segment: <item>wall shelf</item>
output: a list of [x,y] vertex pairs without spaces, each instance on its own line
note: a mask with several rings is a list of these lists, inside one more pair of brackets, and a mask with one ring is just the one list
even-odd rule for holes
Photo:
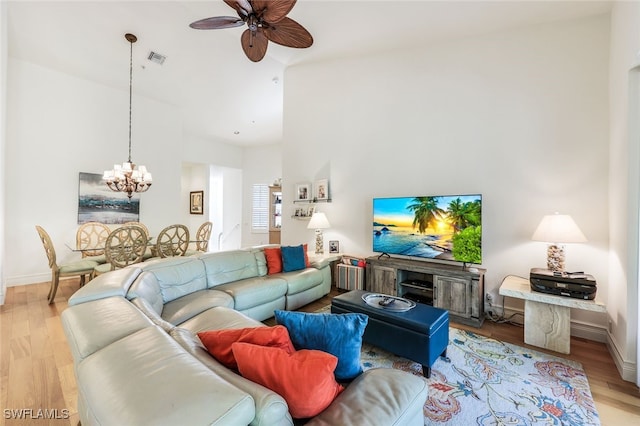
[[330,199],[325,199],[317,200],[319,199],[315,199],[311,200],[295,200],[292,202],[297,203],[313,204],[316,203],[330,203],[333,201]]

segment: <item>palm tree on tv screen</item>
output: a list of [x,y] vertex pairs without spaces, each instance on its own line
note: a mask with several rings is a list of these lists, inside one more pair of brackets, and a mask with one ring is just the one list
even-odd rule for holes
[[445,214],[445,211],[438,206],[438,197],[417,197],[413,199],[414,204],[409,205],[407,208],[414,212],[413,228],[418,227],[419,233],[425,233],[426,229]]
[[449,203],[447,210],[447,214],[451,223],[454,226],[455,234],[470,226],[479,226],[481,213],[479,200],[464,203],[460,198],[456,198]]

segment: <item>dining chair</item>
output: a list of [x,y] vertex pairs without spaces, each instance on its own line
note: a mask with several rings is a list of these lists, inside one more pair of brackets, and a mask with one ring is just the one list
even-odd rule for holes
[[85,276],[92,274],[98,263],[92,260],[83,259],[83,260],[58,265],[54,246],[48,233],[41,227],[36,224],[36,229],[41,240],[52,272],[51,282],[51,286],[47,297],[49,304],[53,303],[58,287],[60,278],[64,277],[79,276],[81,288],[85,283]]
[[103,273],[123,268],[132,264],[143,262],[143,258],[148,242],[147,235],[142,227],[134,225],[120,227],[111,232],[108,237],[105,244],[105,255],[107,259],[107,263],[101,265],[97,265],[94,269],[94,275],[97,276]]
[[156,247],[156,256],[162,258],[174,256],[184,256],[187,250],[189,243],[189,230],[185,225],[179,224],[174,224],[163,229],[158,235],[155,247]]
[[106,263],[106,258],[104,254],[104,248],[106,240],[111,231],[109,227],[103,223],[94,221],[85,223],[79,226],[76,235],[76,248],[80,250],[83,258],[88,258],[88,260],[93,260],[101,264]]
[[212,229],[212,221],[206,221],[200,225],[197,231],[196,236],[196,240],[195,242],[196,246],[195,250],[193,249],[189,250],[184,254],[188,256],[196,254],[200,252],[208,252],[208,246],[211,235]]
[[[122,225],[124,226],[128,226],[132,225],[141,227],[145,232],[148,241],[151,239],[150,234],[148,227],[141,222],[135,221],[129,221],[131,222],[126,222]],[[147,260],[155,255],[154,250],[155,252],[155,247],[151,247],[151,248],[148,247],[145,251],[144,257],[143,255],[144,260]]]

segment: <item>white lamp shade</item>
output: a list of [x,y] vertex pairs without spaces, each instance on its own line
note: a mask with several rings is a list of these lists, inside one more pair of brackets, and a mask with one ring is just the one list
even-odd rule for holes
[[315,212],[312,216],[307,227],[309,229],[323,229],[330,228],[330,224],[325,214],[320,212]]
[[557,213],[552,215],[545,215],[532,236],[532,240],[553,243],[579,243],[586,242],[587,239],[570,215],[562,215]]

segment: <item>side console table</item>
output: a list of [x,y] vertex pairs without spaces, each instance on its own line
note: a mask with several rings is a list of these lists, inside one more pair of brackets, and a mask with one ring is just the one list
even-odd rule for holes
[[366,291],[402,297],[424,304],[447,310],[452,320],[477,327],[481,327],[485,318],[484,311],[484,269],[475,268],[465,269],[461,266],[418,260],[372,256],[366,259]]
[[524,327],[524,339],[525,343],[565,354],[570,354],[570,308],[587,310],[597,312],[606,312],[606,306],[596,300],[585,300],[531,291],[529,279],[513,276],[507,276],[503,281],[499,290],[500,295],[522,299],[525,301]]

